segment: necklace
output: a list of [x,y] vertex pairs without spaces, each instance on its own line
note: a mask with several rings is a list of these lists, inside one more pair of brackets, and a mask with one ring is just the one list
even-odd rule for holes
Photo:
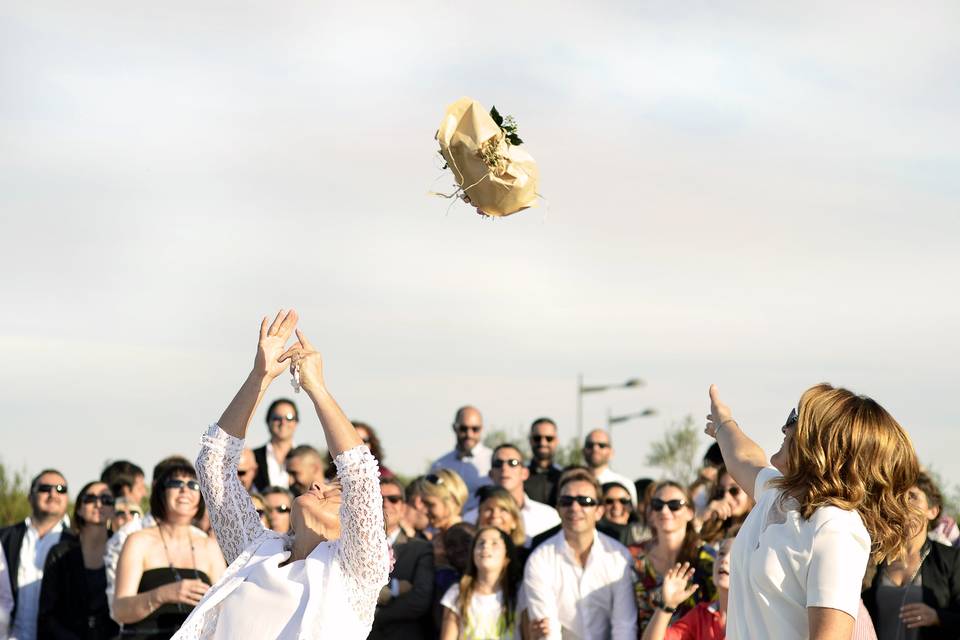
[[[161,526],[158,522],[157,528],[164,548],[165,553],[170,569],[173,574],[175,582],[181,582],[183,578],[178,570],[175,566],[171,558],[166,540]],[[194,578],[200,581],[195,555],[195,551],[189,529],[187,535],[190,548],[193,567]],[[179,612],[184,612],[183,604],[178,601],[177,606]]]

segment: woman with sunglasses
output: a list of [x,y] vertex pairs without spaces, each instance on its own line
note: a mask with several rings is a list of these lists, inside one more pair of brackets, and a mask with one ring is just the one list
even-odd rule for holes
[[707,544],[715,545],[728,537],[731,530],[740,526],[754,506],[753,500],[736,482],[725,466],[719,466],[715,489],[706,509],[703,522],[700,529],[700,537]]
[[160,476],[154,479],[150,500],[150,511],[157,524],[131,534],[124,544],[118,564],[114,600],[114,618],[123,624],[123,637],[144,640],[168,639],[174,635],[212,584],[219,579],[225,568],[224,560],[216,541],[191,525],[203,513],[204,506],[194,468],[185,461],[167,465]]
[[51,550],[46,560],[42,582],[39,609],[37,639],[77,638],[84,640],[104,640],[115,637],[119,629],[110,617],[106,597],[106,579],[104,552],[109,534],[108,525],[113,515],[114,499],[105,483],[97,481],[86,484],[79,493],[74,506],[73,524],[77,536],[65,536]]
[[648,510],[647,517],[653,536],[651,540],[629,547],[635,559],[635,570],[638,578],[635,588],[641,633],[657,609],[664,607],[661,589],[665,575],[678,563],[688,565],[692,571],[691,580],[699,588],[670,611],[674,620],[678,620],[699,603],[713,600],[716,593],[713,582],[713,557],[709,549],[702,542],[694,525],[694,504],[689,491],[682,485],[673,481],[662,481],[655,485]]
[[603,518],[598,522],[598,528],[611,534],[616,534],[617,539],[626,546],[639,544],[651,536],[643,534],[648,532],[647,528],[640,522],[630,492],[621,482],[608,482],[602,484],[604,512]]
[[827,640],[850,638],[860,611],[860,588],[868,558],[878,562],[900,558],[904,540],[912,537],[922,525],[919,513],[908,504],[907,492],[917,481],[918,463],[910,438],[892,416],[873,400],[823,383],[806,390],[783,426],[784,442],[768,463],[764,451],[744,433],[728,406],[721,401],[716,386],[710,386],[711,409],[705,431],[720,444],[725,463],[739,486],[757,502],[741,527],[731,557],[731,582],[727,632],[730,637]]
[[[230,566],[222,580],[215,584],[186,621],[175,638],[205,639],[264,638],[283,640],[318,638],[362,639],[369,635],[380,590],[388,581],[390,555],[385,532],[377,463],[325,386],[321,356],[298,329],[297,340],[289,349],[285,346],[297,323],[296,311],[279,312],[273,321],[262,320],[253,369],[218,421],[204,432],[196,464],[216,537]],[[265,529],[235,471],[248,425],[270,384],[289,368],[296,387],[304,390],[312,401],[338,471],[338,483],[326,485],[321,478],[292,502],[290,534],[284,535]]]
[[133,520],[138,519],[142,517],[142,513],[139,505],[124,497],[115,498],[114,510],[114,514],[111,520],[110,527],[111,531],[115,532]]

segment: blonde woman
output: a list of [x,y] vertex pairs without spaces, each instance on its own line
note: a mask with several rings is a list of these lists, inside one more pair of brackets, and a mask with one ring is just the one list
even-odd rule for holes
[[523,520],[519,507],[513,497],[506,489],[493,485],[486,485],[477,491],[479,502],[477,526],[482,527],[493,526],[508,535],[516,547],[521,548],[528,543],[529,539],[525,532]]
[[462,521],[463,506],[468,498],[468,489],[461,477],[454,471],[447,469],[441,469],[434,473],[429,474],[424,477],[422,500],[427,510],[429,523],[434,532],[443,532],[454,524]]
[[729,407],[721,402],[716,385],[710,388],[711,409],[705,432],[718,440],[730,475],[757,502],[738,534],[731,558],[731,582],[727,635],[740,639],[762,638],[828,640],[850,639],[860,607],[861,579],[870,556],[876,561],[895,558],[901,552],[902,542],[921,526],[918,513],[909,506],[906,492],[916,481],[919,467],[911,441],[899,424],[875,401],[823,383],[806,391],[782,428],[784,443],[767,465],[765,452],[741,430]]

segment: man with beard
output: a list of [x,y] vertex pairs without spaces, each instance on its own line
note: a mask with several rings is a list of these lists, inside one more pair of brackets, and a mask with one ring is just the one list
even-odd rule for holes
[[530,499],[552,506],[556,506],[557,486],[562,470],[554,461],[559,442],[556,424],[551,418],[543,417],[535,420],[530,427],[529,441],[533,455],[529,465],[529,476],[524,483],[524,490]]

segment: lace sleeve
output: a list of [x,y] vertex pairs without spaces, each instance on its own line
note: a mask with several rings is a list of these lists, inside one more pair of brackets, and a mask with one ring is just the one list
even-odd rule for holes
[[389,572],[389,551],[386,539],[378,477],[379,469],[377,461],[365,446],[361,445],[342,453],[336,457],[335,462],[342,487],[342,504],[340,509],[341,535],[338,550],[342,570],[348,581],[347,590],[349,600],[358,618],[365,624],[372,624],[377,598],[381,588],[387,583]]
[[201,448],[196,461],[196,468],[202,493],[212,526],[227,564],[231,564],[249,544],[266,531],[262,524],[249,495],[240,482],[237,473],[238,460],[245,440],[232,437],[215,424],[210,426],[201,441]]

